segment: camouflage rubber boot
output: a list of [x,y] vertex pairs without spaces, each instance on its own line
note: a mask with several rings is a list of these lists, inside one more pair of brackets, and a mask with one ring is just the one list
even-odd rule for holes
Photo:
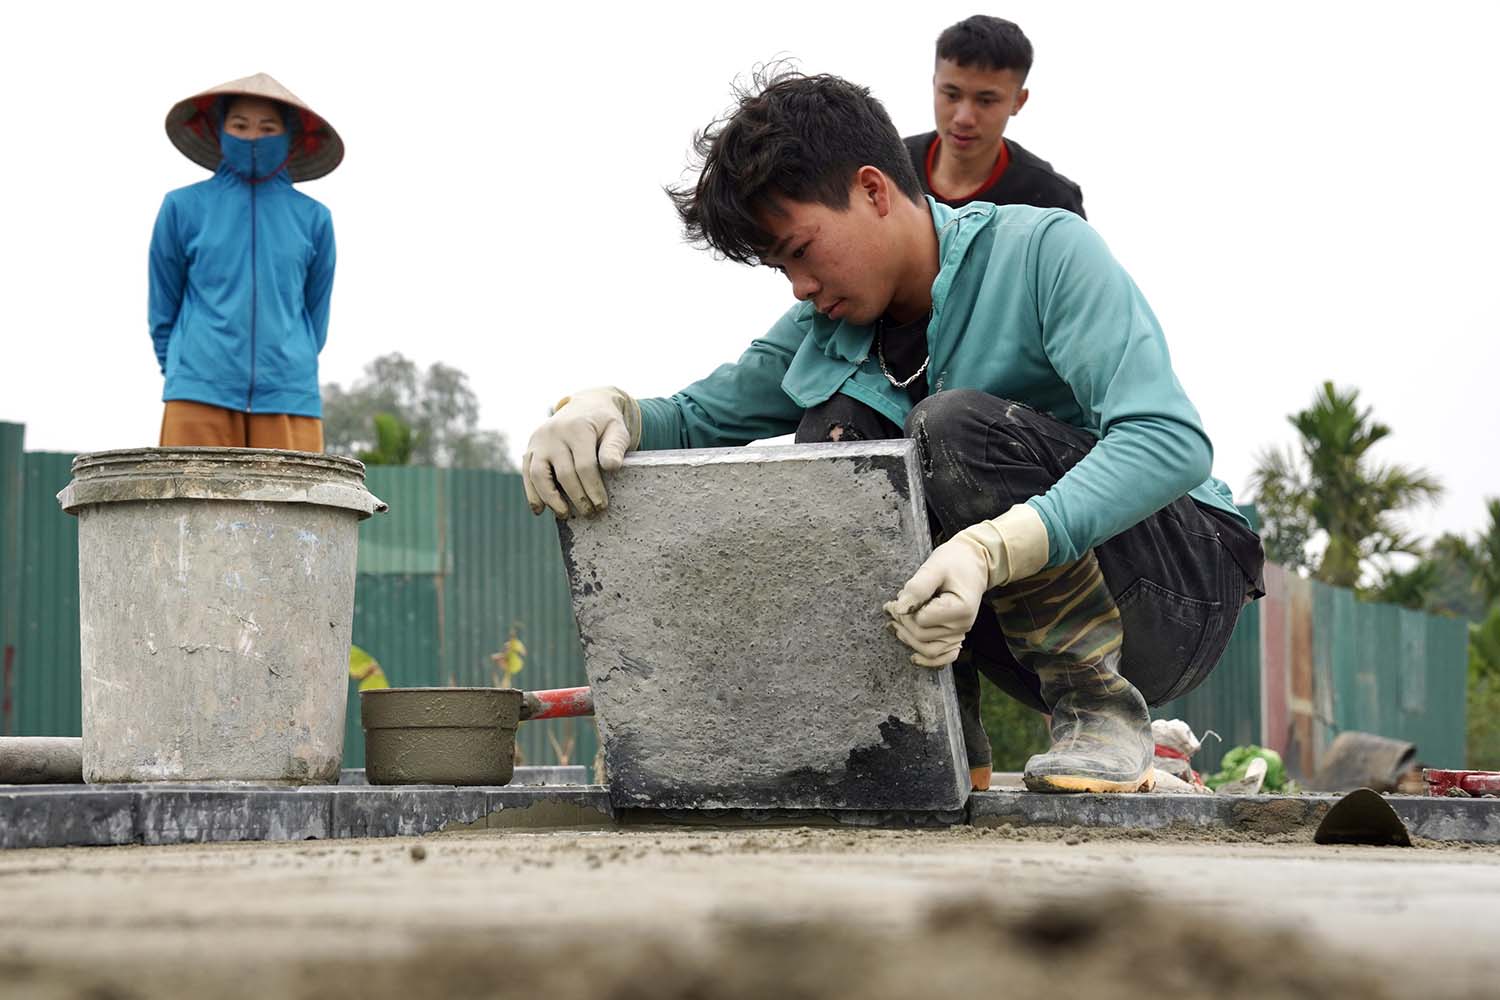
[[1118,611],[1092,552],[1077,562],[1041,573],[1003,589],[992,602],[1000,625],[1021,664],[1038,674],[1043,699],[1051,711],[1052,749],[1029,758],[1022,777],[1029,790],[1043,792],[1129,792],[1150,790],[1154,785],[1154,748],[1148,708],[1140,692],[1119,673],[1122,627]]

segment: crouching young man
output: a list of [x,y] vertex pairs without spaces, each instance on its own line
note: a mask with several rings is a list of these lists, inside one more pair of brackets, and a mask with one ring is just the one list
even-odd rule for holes
[[1210,477],[1211,448],[1195,409],[1174,376],[1162,332],[1142,295],[1087,222],[1064,210],[974,203],[955,211],[924,196],[904,146],[882,106],[862,88],[832,76],[784,75],[759,82],[728,116],[697,137],[703,165],[696,185],[671,192],[689,237],[740,263],[768,265],[784,273],[798,302],[739,358],[671,397],[635,400],[618,388],[585,390],[563,400],[530,440],[522,470],[532,511],[589,515],[608,503],[601,472],[619,469],[627,450],[738,445],[795,430],[798,442],[913,437],[919,449],[927,503],[940,532],[934,552],[886,607],[891,627],[921,668],[955,667],[971,767],[977,787],[988,785],[989,747],[978,721],[978,673],[1051,719],[1052,749],[1027,761],[1024,782],[1035,791],[1133,791],[1151,788],[1153,751],[1148,706],[1179,697],[1203,681],[1223,651],[1242,606],[1261,593],[1262,548],[1222,482]]

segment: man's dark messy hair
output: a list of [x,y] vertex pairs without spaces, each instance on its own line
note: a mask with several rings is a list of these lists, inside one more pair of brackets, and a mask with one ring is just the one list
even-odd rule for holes
[[936,42],[936,60],[946,59],[964,68],[973,67],[988,71],[1015,70],[1024,82],[1034,61],[1032,45],[1018,25],[1008,20],[986,15],[974,15],[945,29]]
[[919,203],[923,193],[905,146],[881,103],[866,89],[833,75],[804,75],[781,63],[756,69],[748,84],[735,85],[736,106],[695,135],[693,150],[700,167],[697,183],[666,188],[681,218],[687,240],[739,263],[755,264],[774,241],[756,217],[773,199],[822,204],[839,211],[847,209],[856,171],[867,164],[881,170],[901,192]]

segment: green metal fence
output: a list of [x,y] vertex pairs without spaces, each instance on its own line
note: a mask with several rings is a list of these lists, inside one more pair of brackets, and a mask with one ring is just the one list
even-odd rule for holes
[[54,495],[70,482],[72,455],[34,452],[24,455],[24,481],[20,514],[20,627],[11,671],[14,696],[13,730],[20,735],[78,735],[81,725],[79,634],[78,553],[76,519],[61,512]]
[[1315,691],[1326,690],[1332,697],[1317,699],[1332,709],[1328,735],[1353,729],[1416,743],[1420,760],[1434,767],[1462,767],[1465,759],[1467,621],[1440,617],[1389,605],[1359,601],[1351,591],[1313,583],[1313,670]]
[[22,564],[21,551],[21,514],[25,482],[24,459],[24,426],[12,423],[0,423],[0,736],[14,732],[16,704],[14,685],[15,658],[20,637]]
[[[587,684],[554,522],[530,515],[518,476],[488,471],[377,467],[369,470],[369,485],[392,509],[361,524],[353,640],[378,658],[392,685],[485,685],[493,680],[490,656],[500,650],[514,622],[529,652],[517,686],[536,689]],[[1182,717],[1200,733],[1214,729],[1224,742],[1208,742],[1194,762],[1202,770],[1214,770],[1225,748],[1242,742],[1286,746],[1295,721],[1314,711],[1319,742],[1345,729],[1360,729],[1414,741],[1424,761],[1455,766],[1463,763],[1466,623],[1357,601],[1352,593],[1300,580],[1297,587],[1312,587],[1311,601],[1289,602],[1268,571],[1268,600],[1246,608],[1218,669],[1196,691],[1154,711],[1157,717]],[[0,423],[0,650],[9,650],[0,731],[23,735],[78,735],[80,728],[77,521],[59,510],[54,495],[69,482],[71,454],[23,453],[20,425]],[[597,746],[592,720],[551,720],[522,726],[520,744],[527,761],[591,763]],[[345,764],[360,767],[364,758],[357,697],[350,682]],[[1311,636],[1311,651],[1304,657],[1292,634]]]

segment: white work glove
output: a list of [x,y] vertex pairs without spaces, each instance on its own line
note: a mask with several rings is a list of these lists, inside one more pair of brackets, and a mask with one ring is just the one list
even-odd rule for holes
[[558,401],[552,416],[535,431],[529,441],[521,469],[526,496],[533,513],[540,514],[545,504],[562,520],[571,516],[569,501],[576,512],[585,516],[606,508],[608,500],[600,471],[617,471],[622,465],[626,453],[639,445],[641,433],[640,406],[626,393],[612,386],[582,391]]
[[910,661],[917,665],[938,669],[953,662],[976,619],[983,596],[989,590],[1036,573],[1045,566],[1048,554],[1048,534],[1039,514],[1027,504],[1018,504],[997,518],[973,524],[936,548],[894,599],[883,606],[892,619],[890,627],[901,641],[914,651]]

